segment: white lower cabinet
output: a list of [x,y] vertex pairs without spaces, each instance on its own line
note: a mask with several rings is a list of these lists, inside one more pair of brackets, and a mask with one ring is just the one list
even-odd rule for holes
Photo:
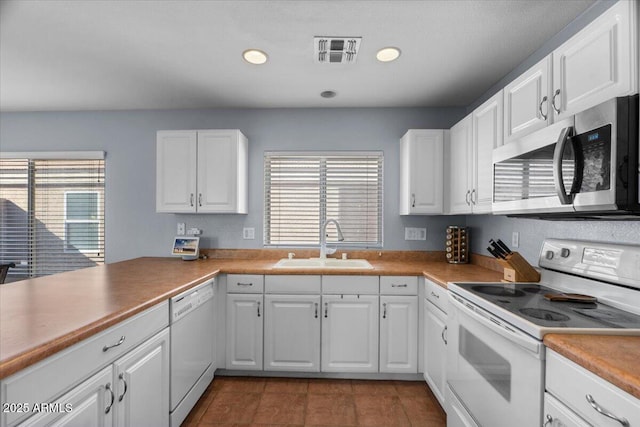
[[322,295],[322,338],[321,342],[322,360],[322,372],[378,372],[378,329],[379,295]]
[[264,307],[262,294],[227,294],[226,368],[238,370],[263,370],[263,319]]
[[424,331],[423,350],[424,378],[442,407],[446,409],[446,375],[447,365],[446,361],[447,345],[447,303],[447,290],[432,282],[425,279],[425,294],[423,312]]
[[418,311],[418,296],[380,296],[380,303],[380,372],[391,373],[417,373]]
[[264,369],[276,371],[293,371],[320,372],[320,295],[265,295],[264,355]]
[[169,361],[170,357],[169,340],[169,329],[166,329],[114,363],[114,388],[115,398],[114,407],[117,426],[129,426],[133,427],[146,425],[169,426]]
[[545,426],[562,427],[584,427],[588,426],[609,427],[632,426],[640,425],[640,400],[554,351],[547,349],[544,413],[543,420]]
[[47,426],[55,425],[60,426],[68,426],[87,427],[91,426],[102,427],[112,426],[115,400],[115,395],[113,389],[113,366],[108,366],[61,397],[53,403],[54,412],[42,412],[33,416],[19,426],[24,427]]
[[132,427],[148,425],[169,426],[169,331],[168,327],[127,354],[77,386],[54,402],[52,412],[40,412],[27,420],[19,426],[76,426],[80,427],[101,426],[128,426]]

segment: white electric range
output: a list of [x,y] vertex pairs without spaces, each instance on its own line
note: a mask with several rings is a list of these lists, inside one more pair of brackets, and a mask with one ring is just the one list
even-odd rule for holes
[[[537,427],[542,425],[544,382],[545,349],[542,340],[546,333],[576,333],[630,335],[640,335],[640,246],[620,245],[580,241],[548,239],[543,244],[539,260],[541,284],[521,283],[449,283],[450,300],[447,380],[448,426]],[[573,293],[594,296],[597,302],[569,302],[549,301],[544,294]]]

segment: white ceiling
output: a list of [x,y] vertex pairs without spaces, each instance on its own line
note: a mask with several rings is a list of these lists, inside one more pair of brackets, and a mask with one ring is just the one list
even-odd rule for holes
[[[467,106],[592,4],[594,0],[339,1],[282,1],[260,0],[222,1],[204,0],[90,1],[68,0],[11,0],[0,3],[0,111],[47,111],[208,108]],[[362,36],[361,50],[355,65],[314,63],[313,36]],[[258,48],[268,53],[269,61],[261,67],[245,63],[240,56],[246,48]],[[403,54],[395,63],[379,63],[374,59],[377,49],[387,46],[398,46]],[[320,98],[319,93],[331,89],[339,94],[333,99]]]

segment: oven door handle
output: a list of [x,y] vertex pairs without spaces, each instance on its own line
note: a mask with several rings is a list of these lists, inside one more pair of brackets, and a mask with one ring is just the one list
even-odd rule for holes
[[[554,185],[561,204],[565,205],[573,203],[573,195],[566,193],[563,181],[562,162],[563,153],[569,140],[573,133],[573,129],[570,125],[569,127],[563,128],[555,147],[553,158],[553,171]],[[574,178],[574,184],[575,182],[575,176]],[[574,167],[576,166],[574,162]]]
[[469,307],[455,296],[451,296],[450,300],[459,306],[464,312],[482,325],[510,341],[531,352],[540,356],[541,343],[535,339],[518,332],[507,327],[498,320],[488,314],[481,313],[475,308]]

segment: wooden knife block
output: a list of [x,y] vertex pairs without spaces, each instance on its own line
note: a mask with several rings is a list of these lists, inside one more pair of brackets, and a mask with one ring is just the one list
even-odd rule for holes
[[536,270],[517,252],[513,252],[511,255],[507,255],[505,260],[498,259],[498,262],[504,266],[504,281],[511,282],[540,282],[540,273]]

